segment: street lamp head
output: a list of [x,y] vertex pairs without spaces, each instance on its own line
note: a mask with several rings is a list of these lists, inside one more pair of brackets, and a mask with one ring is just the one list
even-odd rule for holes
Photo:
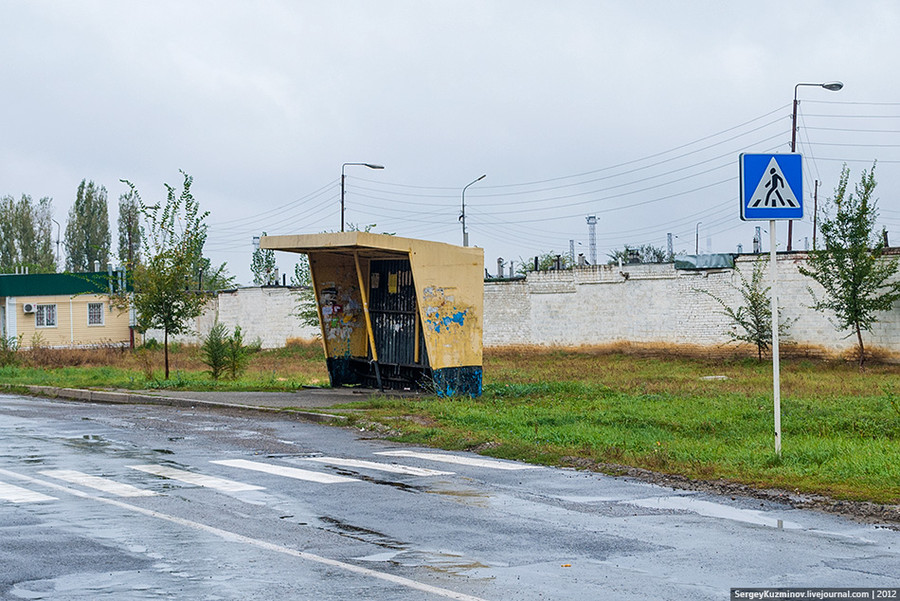
[[376,164],[364,163],[363,165],[371,169],[384,169],[384,167],[385,166]]
[[833,82],[829,82],[821,84],[821,88],[822,87],[830,91],[840,91],[843,87],[843,83],[839,81],[835,81]]

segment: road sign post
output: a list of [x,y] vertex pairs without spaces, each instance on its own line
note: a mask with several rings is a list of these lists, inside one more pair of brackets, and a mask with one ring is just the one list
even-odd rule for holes
[[777,456],[781,457],[781,413],[780,390],[780,366],[778,322],[779,318],[777,295],[777,267],[776,244],[776,223],[774,219],[769,221],[770,239],[771,300],[772,328],[773,385],[774,420],[775,438],[775,451]]
[[781,457],[781,420],[778,293],[776,242],[776,220],[803,219],[802,156],[798,154],[751,154],[745,153],[740,155],[741,219],[750,221],[757,220],[768,220],[770,237],[770,267],[771,289],[773,383],[775,453]]

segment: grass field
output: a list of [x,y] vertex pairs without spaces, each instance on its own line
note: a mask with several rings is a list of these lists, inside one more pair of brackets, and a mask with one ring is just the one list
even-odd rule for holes
[[194,346],[171,345],[170,350],[170,380],[164,380],[163,352],[161,348],[143,348],[133,351],[115,346],[81,350],[44,348],[19,351],[17,364],[0,368],[0,385],[23,385],[28,384],[67,387],[142,389],[168,388],[190,390],[294,390],[304,385],[321,385],[329,383],[321,344],[295,343],[280,349],[265,350],[251,354],[249,363],[243,375],[238,380],[221,379],[214,381],[206,372],[207,368],[202,362],[200,350]]
[[[485,357],[485,394],[479,399],[411,399],[373,398],[347,415],[357,424],[377,422],[387,427],[398,439],[452,449],[476,449],[495,456],[562,465],[590,462],[631,466],[704,479],[726,479],[759,487],[774,487],[825,494],[835,498],[900,504],[900,389],[894,390],[900,371],[897,365],[872,365],[863,373],[852,363],[792,360],[782,362],[782,412],[783,452],[780,458],[774,455],[771,365],[750,360],[709,360],[669,357],[645,357],[586,351],[487,350]],[[173,376],[169,382],[160,381],[161,357],[158,350],[135,354],[112,350],[82,359],[43,359],[46,363],[0,368],[0,384],[42,384],[62,386],[134,388],[175,387],[191,389],[290,390],[302,384],[328,383],[322,353],[318,345],[292,345],[287,348],[256,353],[243,379],[214,382],[205,374],[196,349],[183,348],[172,354]],[[147,377],[151,365],[157,366],[152,378]]]
[[783,451],[779,459],[774,452],[771,365],[743,359],[731,362],[567,352],[492,351],[486,357],[487,386],[481,399],[372,400],[366,417],[389,425],[401,433],[399,439],[442,447],[488,449],[491,455],[555,464],[579,464],[578,459],[639,467],[701,479],[726,479],[759,487],[774,487],[825,494],[837,498],[900,504],[900,408],[891,387],[900,373],[896,366],[876,365],[861,374],[853,364],[803,360],[783,362],[782,409]]

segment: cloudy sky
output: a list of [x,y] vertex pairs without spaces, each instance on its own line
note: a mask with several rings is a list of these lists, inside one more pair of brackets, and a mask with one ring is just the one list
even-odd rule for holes
[[[442,1],[82,1],[0,0],[0,86],[0,194],[50,196],[63,228],[79,182],[86,178],[108,188],[113,232],[124,178],[135,183],[147,203],[164,199],[164,183],[180,185],[179,168],[194,176],[194,194],[209,214],[208,255],[248,283],[253,235],[321,232],[340,229],[340,175],[343,162],[384,164],[385,170],[346,167],[346,220],[382,232],[461,244],[460,206],[463,187],[484,173],[488,176],[465,192],[470,245],[484,247],[486,267],[494,274],[497,257],[516,260],[548,251],[588,253],[587,215],[597,215],[597,258],[626,244],[665,247],[670,232],[677,252],[750,250],[756,225],[739,219],[738,155],[742,152],[789,152],[793,85],[841,80],[843,91],[801,86],[798,149],[805,155],[806,220],[795,224],[793,248],[811,244],[813,182],[820,180],[819,201],[832,194],[842,163],[851,167],[851,182],[877,158],[881,220],[895,245],[900,244],[900,87],[896,78],[900,47],[900,3],[887,1],[628,2]],[[293,256],[279,256],[281,270],[293,270]],[[786,244],[786,224],[779,224],[779,247]]]

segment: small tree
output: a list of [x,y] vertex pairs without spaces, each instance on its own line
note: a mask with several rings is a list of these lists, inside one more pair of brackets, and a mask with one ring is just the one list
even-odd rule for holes
[[877,312],[890,310],[895,302],[900,299],[900,282],[895,277],[898,271],[898,260],[883,258],[885,243],[875,230],[877,215],[877,199],[873,196],[876,185],[873,166],[870,171],[863,170],[860,182],[855,187],[855,194],[847,191],[849,170],[845,165],[829,208],[835,214],[824,216],[820,225],[824,249],[810,253],[809,267],[801,268],[800,272],[818,282],[824,290],[824,298],[818,300],[813,292],[814,309],[831,311],[837,318],[836,327],[841,330],[850,329],[850,335],[856,334],[860,369],[864,367],[865,353],[862,330],[870,331],[878,319]]
[[[757,346],[758,361],[762,361],[763,354],[768,351],[772,344],[772,319],[770,287],[765,285],[765,274],[768,260],[760,257],[755,263],[749,279],[739,270],[735,270],[741,281],[741,286],[729,285],[740,293],[743,304],[735,309],[728,305],[724,300],[708,291],[702,291],[721,305],[723,309],[721,313],[729,319],[731,327],[728,332],[731,342],[744,342]],[[782,320],[779,324],[779,337],[786,337],[791,323]]]
[[[253,253],[251,263],[251,269],[254,284],[258,286],[277,284],[275,278],[276,260],[274,250],[268,249],[256,248]],[[267,236],[265,230],[261,236]]]
[[228,338],[226,346],[226,368],[230,375],[231,379],[237,379],[245,369],[249,358],[249,349],[244,345],[242,331],[240,326],[236,326],[230,338]]
[[[133,285],[133,303],[137,314],[138,328],[141,332],[151,328],[163,329],[164,334],[165,379],[169,379],[169,359],[168,346],[169,336],[190,330],[191,321],[201,314],[208,298],[194,283],[198,280],[197,270],[203,259],[203,247],[207,233],[206,219],[208,212],[200,213],[199,204],[191,193],[192,177],[182,171],[184,187],[178,196],[175,188],[166,184],[167,198],[165,206],[156,205],[150,206],[144,205],[135,186],[124,179],[140,206],[147,223],[147,230],[142,229],[146,258],[135,265],[132,273]],[[120,298],[120,305],[127,304],[128,298]]]
[[227,339],[227,330],[225,325],[217,321],[213,326],[201,346],[201,351],[202,359],[209,369],[207,371],[214,380],[218,380],[228,367],[229,363],[229,342]]
[[307,256],[303,255],[295,265],[294,273],[291,279],[291,285],[300,289],[295,294],[297,300],[294,315],[298,317],[303,325],[314,327],[319,327],[319,319],[318,310],[316,305],[315,292],[313,289],[309,262]]

